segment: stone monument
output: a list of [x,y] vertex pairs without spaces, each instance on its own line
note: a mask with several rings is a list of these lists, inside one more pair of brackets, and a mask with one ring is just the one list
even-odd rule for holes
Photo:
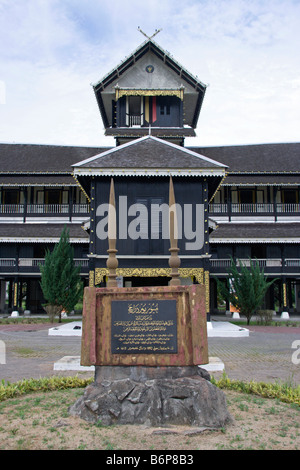
[[104,425],[119,424],[178,425],[222,427],[231,420],[226,405],[225,394],[211,383],[209,374],[200,366],[209,362],[208,353],[205,299],[205,287],[199,284],[181,286],[178,272],[180,261],[177,248],[175,199],[172,178],[170,178],[169,203],[170,255],[169,264],[172,276],[169,286],[149,287],[117,287],[116,270],[118,266],[115,208],[114,184],[111,180],[108,220],[108,237],[109,241],[107,267],[109,271],[107,288],[86,287],[84,295],[81,355],[81,365],[88,366],[95,365],[95,381],[86,388],[84,394],[70,409],[70,413],[91,422],[100,422]]

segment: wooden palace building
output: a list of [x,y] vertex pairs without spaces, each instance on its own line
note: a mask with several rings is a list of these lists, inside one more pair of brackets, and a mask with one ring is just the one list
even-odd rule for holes
[[265,144],[216,147],[185,147],[185,138],[194,136],[207,87],[186,70],[150,38],[93,87],[106,135],[115,137],[116,146],[103,148],[21,144],[0,144],[0,312],[22,311],[43,312],[39,265],[43,261],[46,248],[51,248],[58,242],[64,225],[68,227],[76,263],[81,264],[81,275],[86,284],[104,286],[107,278],[107,212],[110,184],[113,179],[116,200],[118,279],[119,286],[167,285],[170,279],[169,252],[170,244],[166,222],[170,177],[174,186],[178,224],[179,270],[182,283],[204,283],[207,289],[207,314],[218,314],[220,308],[214,276],[226,280],[231,257],[249,264],[249,257],[262,266],[267,277],[276,279],[265,300],[265,308],[292,313],[300,312],[300,143]]

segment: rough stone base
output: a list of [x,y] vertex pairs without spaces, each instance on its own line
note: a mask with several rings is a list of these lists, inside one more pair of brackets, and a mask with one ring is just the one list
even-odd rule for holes
[[100,383],[95,382],[86,388],[83,396],[68,409],[71,415],[78,416],[87,421],[93,423],[101,422],[102,425],[123,424],[142,424],[150,426],[175,425],[186,425],[199,427],[204,426],[208,428],[219,428],[231,423],[232,419],[227,409],[225,394],[203,377],[195,375],[190,377],[165,378],[142,381],[138,381],[128,378],[117,380],[104,380]]
[[101,383],[106,380],[111,381],[119,380],[128,378],[138,382],[144,382],[148,380],[160,379],[164,378],[173,379],[183,377],[188,377],[198,375],[210,381],[210,375],[206,370],[198,366],[145,366],[95,366],[95,383]]

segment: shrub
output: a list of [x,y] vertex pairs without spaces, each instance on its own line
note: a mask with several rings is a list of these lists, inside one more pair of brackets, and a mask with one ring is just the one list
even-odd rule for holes
[[62,232],[59,243],[56,244],[52,252],[47,250],[45,256],[45,261],[44,266],[40,265],[41,277],[41,286],[46,302],[45,309],[52,323],[57,314],[59,317],[59,321],[61,321],[61,312],[63,309],[67,312],[72,311],[77,303],[82,294],[82,290],[83,286],[80,277],[80,266],[75,268],[74,261],[74,251],[69,242],[69,233],[65,226]]
[[274,313],[274,312],[275,311],[266,309],[264,310],[259,310],[258,309],[257,314],[260,318],[260,323],[265,325],[269,325],[271,324]]
[[37,379],[29,378],[31,379],[24,379],[20,381],[14,383],[6,382],[3,379],[0,384],[0,402],[10,398],[33,392],[60,390],[71,388],[81,388],[85,387],[91,383],[92,379],[83,379],[76,376],[72,377],[63,377],[53,376],[53,377]]
[[240,392],[258,395],[265,398],[276,398],[283,402],[288,403],[292,403],[300,406],[300,386],[294,386],[290,383],[270,383],[250,381],[251,382],[245,382],[237,380],[232,380],[227,377],[225,373],[219,380],[212,378],[212,383],[221,389],[235,390]]
[[[276,398],[283,402],[288,403],[295,404],[300,407],[300,385],[294,386],[291,382],[281,383],[276,383],[254,382],[256,381],[246,382],[229,379],[225,373],[220,379],[211,378],[211,383],[221,389],[235,390],[239,392],[253,394],[266,398]],[[77,376],[69,377],[63,377],[53,376],[53,377],[37,379],[26,379],[13,383],[6,382],[3,379],[0,383],[0,402],[7,399],[33,392],[44,392],[56,390],[62,390],[72,388],[84,388],[94,380],[93,378],[83,379]]]
[[261,307],[266,293],[268,289],[275,281],[275,279],[268,282],[264,275],[264,271],[259,266],[258,262],[249,258],[249,266],[245,265],[241,260],[238,260],[239,268],[231,257],[231,265],[228,271],[228,286],[225,286],[218,278],[214,277],[220,290],[222,296],[234,306],[240,313],[246,317],[248,326],[250,324],[250,320],[255,311]]

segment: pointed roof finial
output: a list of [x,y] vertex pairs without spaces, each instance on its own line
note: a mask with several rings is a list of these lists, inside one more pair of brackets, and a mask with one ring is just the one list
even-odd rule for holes
[[163,28],[157,29],[155,29],[155,31],[153,35],[152,36],[148,36],[138,25],[138,28],[137,29],[146,37],[150,40],[159,33],[162,29]]
[[170,176],[169,189],[169,224],[170,242],[170,246],[169,250],[171,254],[169,261],[169,265],[171,269],[171,276],[170,285],[175,286],[182,285],[179,276],[179,269],[181,261],[178,255],[179,250],[178,245],[178,225],[176,205],[175,198],[172,176]]
[[116,246],[117,237],[116,220],[115,195],[113,178],[111,178],[110,193],[109,198],[108,221],[108,243],[109,247],[107,251],[109,255],[106,264],[109,272],[108,274],[107,287],[117,287],[116,275],[116,270],[118,266],[118,260],[116,256],[117,251]]

